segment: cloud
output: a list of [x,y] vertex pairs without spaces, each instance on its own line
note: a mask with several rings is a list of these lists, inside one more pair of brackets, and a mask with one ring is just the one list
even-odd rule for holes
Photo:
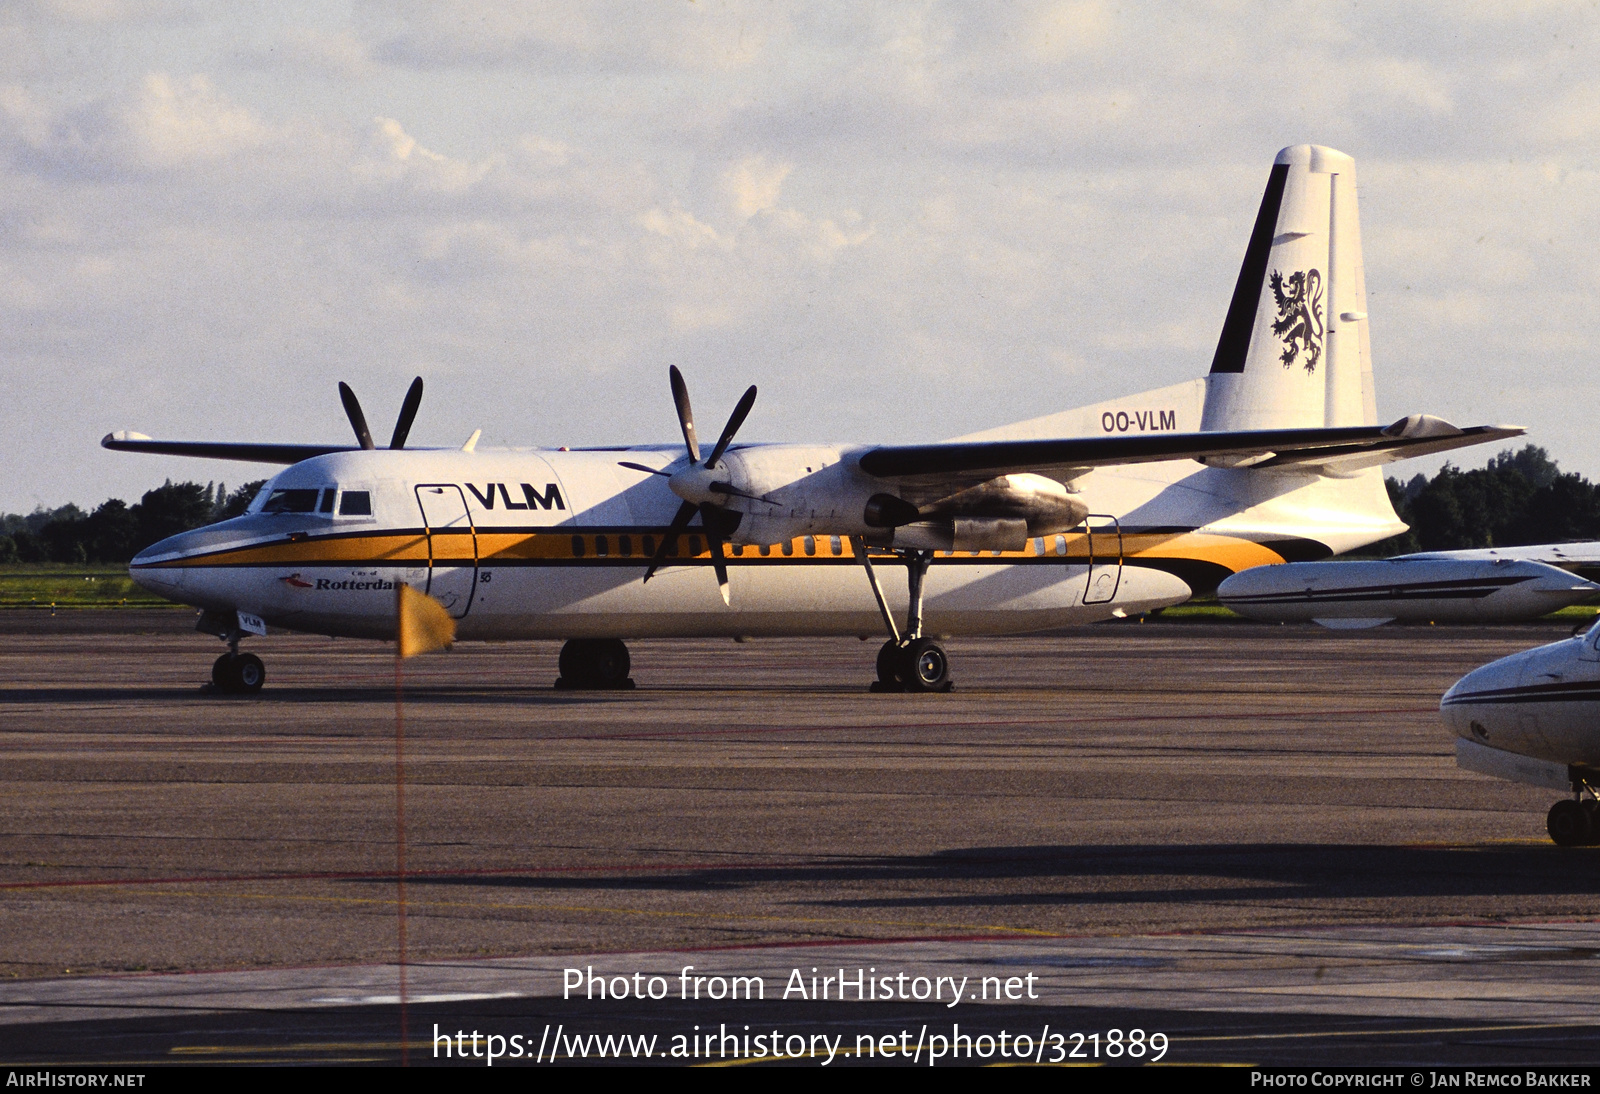
[[724,173],[722,183],[732,200],[735,213],[740,219],[748,219],[758,213],[772,209],[777,205],[783,182],[794,168],[788,163],[770,163],[762,155],[744,159]]
[[[708,402],[763,385],[750,437],[927,440],[1204,373],[1274,152],[1302,140],[1333,144],[1357,156],[1380,407],[1387,414],[1423,410],[1473,422],[1538,410],[1538,392],[1557,384],[1569,409],[1600,395],[1584,364],[1600,344],[1590,240],[1600,233],[1600,24],[1565,7],[1212,2],[1143,8],[1089,0],[998,5],[669,2],[491,6],[446,2],[356,5],[354,16],[266,7],[177,10],[130,4],[0,9],[0,186],[0,379],[14,395],[0,419],[10,491],[64,502],[85,481],[128,492],[189,466],[104,457],[92,443],[108,429],[315,441],[344,432],[330,376],[379,392],[425,372],[431,393],[417,435],[457,443],[478,426],[500,442],[592,443],[672,438],[661,373],[679,362]],[[1591,475],[1587,425],[1574,411],[1534,439]]]
[[188,165],[225,159],[266,145],[278,135],[253,112],[226,99],[203,74],[178,83],[165,73],[150,73],[131,93],[119,98],[103,98],[72,111],[52,113],[33,95],[18,86],[0,88],[0,136],[19,163],[34,170],[100,176],[163,171]]
[[473,187],[494,169],[498,161],[493,158],[474,163],[454,159],[422,147],[396,119],[380,117],[375,119],[362,153],[353,165],[354,175],[363,182],[398,184],[429,192],[460,192]]

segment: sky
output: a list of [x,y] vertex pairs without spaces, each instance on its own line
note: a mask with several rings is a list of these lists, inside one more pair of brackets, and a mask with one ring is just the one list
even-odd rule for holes
[[[740,440],[911,442],[943,438],[1199,376],[1206,372],[1268,171],[1279,147],[1320,142],[1355,156],[1380,419],[1430,412],[1460,424],[1518,423],[1564,467],[1600,479],[1600,453],[1591,442],[1600,358],[1600,8],[1592,3],[950,3],[633,0],[582,3],[198,3],[185,0],[10,0],[0,5],[0,512],[136,497],[165,478],[241,483],[275,468],[111,453],[97,443],[115,428],[175,439],[350,443],[335,384],[353,385],[382,444],[411,377],[427,382],[413,444],[556,445],[677,441],[666,367],[684,369],[704,436],[714,436],[744,386],[761,389]],[[1395,465],[1403,476],[1437,467],[1439,459]]]

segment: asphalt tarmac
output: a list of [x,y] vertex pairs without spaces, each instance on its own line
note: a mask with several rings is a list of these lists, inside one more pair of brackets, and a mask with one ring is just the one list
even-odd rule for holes
[[[1571,1063],[1600,1059],[1588,988],[1600,946],[1600,851],[1550,846],[1542,825],[1552,794],[1458,771],[1436,707],[1439,694],[1470,667],[1565,634],[1565,627],[1323,629],[1258,625],[1128,622],[1033,638],[949,641],[956,691],[927,697],[867,693],[875,644],[851,640],[633,642],[634,692],[554,692],[557,644],[468,645],[403,666],[407,942],[412,1056],[432,1063],[432,1024],[537,1036],[548,1024],[619,1033],[751,1025],[846,1033],[947,1026],[1166,1031],[1167,1061]],[[10,1063],[360,1060],[397,1058],[396,692],[393,654],[376,644],[276,635],[249,646],[267,661],[267,689],[251,700],[201,692],[220,643],[192,632],[187,612],[0,615],[0,976],[0,1059]],[[789,970],[816,965],[998,979],[1034,974],[1038,999],[941,1001],[774,998]],[[683,966],[764,979],[764,1000],[561,1000],[564,967],[670,978]]]

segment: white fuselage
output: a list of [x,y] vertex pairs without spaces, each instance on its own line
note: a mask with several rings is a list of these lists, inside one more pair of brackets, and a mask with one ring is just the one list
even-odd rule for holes
[[1513,622],[1535,619],[1563,607],[1600,596],[1600,586],[1553,566],[1528,560],[1406,557],[1382,560],[1295,563],[1247,570],[1224,580],[1216,592],[1221,603],[1248,618],[1272,622],[1317,622],[1332,627],[1376,625],[1391,621],[1453,623]]
[[[245,516],[167,539],[139,554],[129,570],[139,584],[175,600],[218,612],[246,611],[283,628],[344,636],[392,637],[395,582],[425,589],[456,615],[461,639],[879,634],[884,626],[850,537],[891,535],[862,522],[866,500],[886,486],[855,467],[860,447],[753,445],[732,448],[723,461],[728,480],[743,493],[726,507],[741,516],[722,560],[729,574],[729,604],[719,594],[708,544],[698,523],[692,524],[663,568],[645,585],[645,570],[680,502],[663,478],[619,466],[619,459],[672,471],[682,466],[681,449],[352,451],[319,456],[291,466],[269,483]],[[1352,479],[1204,467],[1189,460],[1093,470],[1073,483],[1092,516],[1071,532],[1030,538],[1022,550],[937,551],[927,575],[925,616],[927,633],[941,635],[1020,632],[1141,612],[1177,603],[1239,569],[1350,549],[1400,531],[1375,470]],[[908,596],[896,555],[873,553],[892,609],[903,612]],[[274,496],[310,511],[271,512]]]
[[1568,787],[1568,767],[1600,768],[1600,627],[1594,626],[1587,634],[1531,649],[1493,662],[1465,675],[1441,698],[1441,715],[1456,735],[1458,760],[1464,767],[1505,778],[1561,789]]

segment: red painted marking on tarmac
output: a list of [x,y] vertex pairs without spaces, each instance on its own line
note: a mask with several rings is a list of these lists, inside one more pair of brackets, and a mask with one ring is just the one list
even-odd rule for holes
[[[25,890],[54,888],[290,881],[323,880],[396,880],[399,876],[395,870],[373,871],[279,873],[179,876],[149,878],[81,879],[30,882],[0,882],[0,890]],[[525,875],[692,871],[726,871],[744,869],[792,868],[807,865],[839,865],[825,862],[782,861],[753,863],[615,864],[584,866],[529,867],[488,870],[406,870],[405,878],[490,878]]]
[[950,730],[1089,724],[1111,722],[1137,723],[1152,722],[1326,717],[1330,715],[1363,716],[1390,714],[1438,714],[1438,707],[1432,706],[1427,708],[1383,708],[1328,711],[1202,713],[1165,715],[1111,715],[1092,717],[1034,719],[1008,721],[919,723],[881,723],[828,726],[804,725],[695,730],[691,729],[612,734],[585,734],[539,737],[540,741],[592,740],[600,741],[679,738],[767,733],[937,729]]

